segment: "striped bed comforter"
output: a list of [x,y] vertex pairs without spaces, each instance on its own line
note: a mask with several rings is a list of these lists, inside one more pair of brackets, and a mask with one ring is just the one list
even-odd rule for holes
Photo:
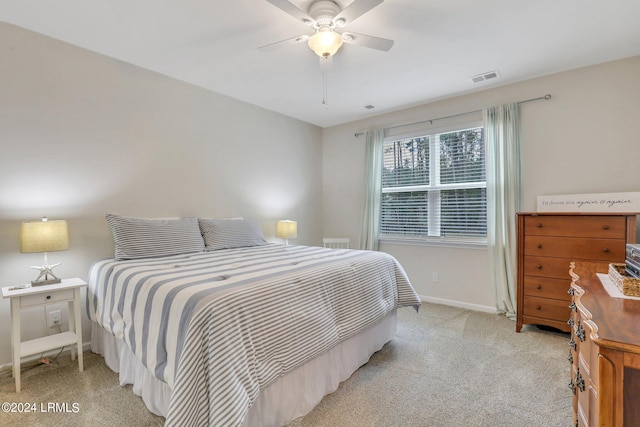
[[248,410],[260,391],[281,376],[346,339],[374,324],[394,309],[404,306],[419,306],[420,300],[399,263],[387,253],[272,244],[270,245],[131,261],[100,260],[91,267],[87,297],[87,310],[89,318],[126,343],[139,360],[160,380],[166,383],[172,391],[166,425],[191,425],[230,426],[241,424]]

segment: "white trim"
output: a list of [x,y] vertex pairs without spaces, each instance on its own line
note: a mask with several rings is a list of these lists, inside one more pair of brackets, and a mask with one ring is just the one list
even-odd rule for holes
[[416,185],[408,186],[388,187],[382,188],[382,193],[414,192],[421,191],[448,190],[463,189],[486,188],[486,182],[483,182],[464,182],[440,184]]
[[496,308],[494,307],[487,306],[462,302],[453,300],[444,299],[420,295],[421,300],[425,302],[436,304],[449,306],[472,310],[475,311],[488,313],[493,314],[498,314]]
[[[429,177],[428,184],[424,184],[400,186],[385,187],[384,180],[381,190],[382,194],[400,194],[418,192],[424,192],[427,196],[427,225],[426,236],[422,236],[416,241],[411,237],[405,238],[399,235],[395,235],[391,232],[384,232],[383,214],[384,204],[381,204],[379,214],[380,220],[379,243],[386,239],[406,242],[410,244],[433,244],[430,239],[438,239],[436,244],[441,245],[441,234],[442,208],[441,204],[442,197],[441,192],[447,190],[465,190],[486,189],[487,185],[485,181],[441,183],[440,157],[441,151],[441,135],[452,132],[461,132],[479,129],[484,132],[484,124],[480,123],[476,126],[455,126],[452,130],[436,132],[432,129],[419,137],[409,138],[385,138],[383,144],[383,151],[386,144],[393,144],[394,165],[393,169],[395,172],[396,152],[396,145],[406,141],[413,143],[416,138],[422,138],[428,140],[429,166]],[[459,245],[481,245],[486,246],[486,233],[484,238],[471,238],[471,240],[453,238],[448,244]],[[387,156],[383,154],[383,170]],[[456,221],[455,225],[465,225],[466,223]],[[398,200],[398,207],[405,206],[402,202]],[[397,202],[392,202],[390,207],[395,207]],[[415,201],[416,206],[423,204]],[[425,232],[421,226],[421,232]],[[473,213],[478,212],[474,209]]]
[[479,119],[461,117],[449,118],[449,124],[432,125],[426,122],[419,122],[412,125],[401,125],[406,130],[402,131],[393,126],[384,129],[384,135],[383,142],[385,142],[423,137],[428,135],[439,134],[455,131],[462,131],[483,126],[482,111],[480,110],[471,113],[478,115]]
[[487,250],[487,243],[486,238],[476,238],[462,239],[438,237],[430,237],[426,236],[422,237],[400,236],[392,236],[386,235],[379,238],[379,244],[406,245],[421,246],[444,247],[462,248],[471,249],[478,249]]

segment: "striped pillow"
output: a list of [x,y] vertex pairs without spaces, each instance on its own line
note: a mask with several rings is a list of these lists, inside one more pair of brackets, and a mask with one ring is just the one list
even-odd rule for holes
[[170,219],[154,219],[129,217],[107,214],[106,219],[112,231],[115,243],[115,260],[122,260],[157,257],[191,253],[204,251],[204,243],[199,228],[197,218],[193,217]]
[[205,245],[205,250],[209,251],[234,248],[265,245],[269,243],[265,239],[263,234],[257,221],[241,219],[216,219],[198,218],[200,229]]

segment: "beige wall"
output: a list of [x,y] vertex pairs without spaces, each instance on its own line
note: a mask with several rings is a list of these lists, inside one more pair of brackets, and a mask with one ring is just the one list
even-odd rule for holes
[[[213,217],[242,216],[259,220],[267,239],[274,241],[275,224],[278,219],[297,219],[299,224],[298,244],[318,244],[321,238],[321,130],[314,126],[241,102],[5,24],[0,23],[0,285],[5,286],[27,282],[38,275],[27,266],[42,264],[43,254],[20,254],[18,240],[21,221],[47,216],[53,219],[68,219],[70,234],[70,251],[49,253],[50,263],[63,262],[55,271],[63,277],[86,277],[91,261],[113,255],[113,241],[104,219],[105,213],[155,217],[199,215]],[[0,301],[0,366],[10,362],[9,300]],[[43,308],[25,313],[23,340],[46,334]],[[85,321],[85,342],[89,342],[89,329]]]
[[[287,218],[299,220],[299,244],[319,244],[322,235],[350,236],[355,243],[359,240],[364,159],[364,138],[354,138],[354,132],[374,126],[385,127],[474,110],[493,105],[552,94],[552,100],[525,104],[521,106],[522,130],[523,210],[534,210],[537,194],[551,194],[640,191],[637,161],[640,156],[640,143],[634,126],[640,116],[640,57],[571,71],[420,106],[345,125],[322,129],[83,50],[0,22],[0,285],[29,282],[37,273],[27,266],[42,264],[42,255],[18,253],[19,222],[44,216],[69,220],[71,250],[50,254],[50,261],[63,263],[57,270],[63,277],[86,276],[91,261],[112,255],[113,243],[103,215],[108,212],[151,217],[196,215],[222,217],[239,215],[260,220],[267,239],[273,239],[276,219]],[[486,250],[419,246],[384,245],[380,248],[399,258],[418,291],[426,299],[491,311],[496,303],[488,277]],[[9,363],[9,301],[0,301],[0,366]],[[23,339],[46,334],[43,309],[30,312]],[[432,284],[431,275],[439,272],[440,283]]]
[[[640,119],[640,56],[628,59],[570,71],[441,101],[323,130],[324,234],[350,236],[355,242],[359,240],[364,181],[364,137],[354,138],[354,132],[373,127],[387,127],[476,110],[495,105],[529,99],[551,94],[552,100],[521,104],[522,210],[536,211],[536,195],[640,191],[640,139],[637,126]],[[490,311],[495,308],[495,296],[489,280],[487,250],[382,244],[381,250],[389,252],[401,261],[418,292],[425,299]],[[439,273],[439,284],[432,283],[433,272]]]

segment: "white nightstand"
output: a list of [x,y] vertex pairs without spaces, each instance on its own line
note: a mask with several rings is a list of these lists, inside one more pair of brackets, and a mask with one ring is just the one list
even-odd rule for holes
[[[11,299],[11,309],[12,329],[11,333],[12,349],[13,375],[15,379],[16,392],[20,392],[20,379],[21,357],[37,354],[65,346],[73,345],[77,347],[79,371],[83,372],[82,334],[81,329],[80,296],[80,289],[88,284],[77,277],[71,279],[63,279],[61,283],[18,289],[11,287],[2,287],[2,297]],[[21,342],[21,320],[20,311],[24,308],[36,307],[61,302],[68,302],[68,313],[69,331]],[[71,351],[72,360],[75,359],[75,350],[72,346]]]

